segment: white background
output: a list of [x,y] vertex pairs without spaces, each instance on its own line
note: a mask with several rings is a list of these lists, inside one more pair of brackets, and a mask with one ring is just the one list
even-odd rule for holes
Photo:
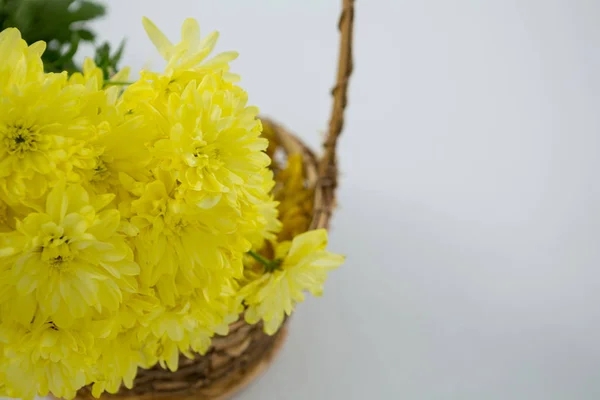
[[[266,375],[239,396],[238,400],[419,399],[502,400],[600,399],[600,178],[600,3],[596,0],[358,0],[356,12],[356,70],[351,86],[349,114],[340,150],[341,170],[340,207],[333,224],[331,249],[348,255],[346,265],[330,277],[324,298],[298,306],[286,348]],[[238,50],[242,56],[233,64],[252,100],[267,115],[275,117],[317,147],[328,118],[338,39],[335,28],[340,0],[123,0],[109,1],[110,17],[96,26],[112,42],[129,37],[125,63],[139,69],[148,62],[155,68],[162,66],[139,22],[145,14],[176,41],[183,18],[197,17],[205,33],[218,28],[222,33],[218,50]]]

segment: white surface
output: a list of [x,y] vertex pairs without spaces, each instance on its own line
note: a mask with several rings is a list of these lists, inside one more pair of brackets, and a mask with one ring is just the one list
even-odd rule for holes
[[[600,227],[600,134],[600,3],[594,0],[462,0],[358,0],[356,18],[356,72],[352,82],[347,127],[341,145],[342,178],[339,210],[333,227],[331,248],[348,256],[347,264],[330,278],[324,298],[301,305],[293,321],[290,339],[270,372],[237,398],[241,400],[416,399],[504,400],[600,399],[600,249],[598,242]],[[140,17],[147,14],[175,40],[182,20],[189,16],[199,19],[205,32],[218,28],[222,33],[219,50],[237,49],[242,55],[234,64],[253,100],[265,114],[275,116],[316,146],[326,126],[338,39],[335,29],[339,0],[277,0],[199,1],[129,0],[109,2],[112,14],[98,26],[114,42],[128,35],[127,64],[140,68],[147,60],[158,61],[141,28]]]

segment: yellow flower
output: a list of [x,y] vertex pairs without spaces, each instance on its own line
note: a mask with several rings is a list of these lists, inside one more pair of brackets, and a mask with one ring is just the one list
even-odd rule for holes
[[141,79],[127,89],[124,97],[135,102],[141,98],[149,100],[155,100],[154,106],[160,108],[165,106],[171,93],[182,93],[186,86],[193,81],[200,82],[206,74],[219,74],[226,82],[237,82],[240,77],[229,72],[229,62],[237,58],[238,53],[231,51],[219,54],[209,60],[205,58],[213,51],[219,35],[216,31],[201,40],[200,36],[200,29],[196,20],[192,19],[185,20],[181,31],[182,41],[175,45],[149,20],[145,17],[142,21],[146,32],[163,58],[167,61],[167,65],[163,73],[144,71],[140,72]]
[[[204,287],[205,293],[220,293],[222,285],[237,274],[241,274],[241,268],[234,268],[236,253],[241,254],[249,249],[249,245],[242,241],[237,241],[219,230],[218,218],[227,219],[226,209],[215,215],[209,215],[203,210],[187,203],[176,191],[178,185],[172,174],[162,171],[157,171],[157,179],[146,185],[140,197],[131,203],[131,222],[140,233],[133,239],[136,252],[136,257],[141,267],[140,281],[146,287],[155,287],[158,296],[165,305],[174,306],[179,295],[187,295],[196,288]],[[219,212],[221,208],[217,207],[215,211]]]
[[[213,32],[201,40],[199,25],[197,21],[190,18],[185,20],[182,26],[181,35],[182,41],[174,46],[167,37],[148,19],[144,17],[142,22],[147,34],[163,58],[168,62],[164,72],[161,76],[156,76],[158,85],[166,92],[173,91],[181,92],[189,80],[190,71],[200,72],[211,71],[228,71],[228,63],[238,57],[237,52],[229,52],[221,53],[210,60],[205,61],[206,57],[211,53],[215,46],[218,38],[218,32]],[[228,81],[236,80],[236,76],[227,74]],[[143,80],[153,75],[142,76]]]
[[247,307],[245,314],[245,318],[248,323],[254,324],[261,320],[264,322],[264,331],[268,334],[272,335],[278,330],[284,319],[284,315],[290,315],[294,308],[295,304],[304,300],[304,291],[308,291],[315,296],[321,296],[327,272],[336,268],[343,263],[344,257],[326,251],[327,239],[327,233],[323,228],[301,234],[294,238],[292,242],[283,242],[276,247],[275,261],[281,263],[274,271],[266,273],[242,288],[239,293]]
[[[138,181],[147,182],[149,178],[149,165],[151,161],[151,156],[149,150],[146,146],[148,127],[141,116],[132,114],[122,99],[122,86],[105,85],[102,72],[89,57],[83,64],[83,73],[75,73],[69,77],[69,85],[84,85],[87,90],[85,100],[81,105],[83,115],[87,115],[94,128],[94,133],[88,137],[88,141],[95,150],[92,168],[82,171],[84,187],[94,193],[115,193],[119,202],[124,199],[119,198],[122,194],[120,175],[124,174]],[[129,68],[124,68],[112,77],[108,83],[115,81],[123,82],[128,80]]]
[[69,399],[74,397],[78,389],[89,382],[91,378],[92,367],[98,356],[98,352],[94,345],[94,337],[86,330],[87,324],[80,325],[76,330],[65,330],[59,329],[51,322],[38,319],[27,329],[15,324],[3,323],[0,329],[0,341],[4,346],[2,357],[0,357],[0,370],[4,371],[6,382],[10,382],[6,395],[15,396],[31,399],[36,395],[46,395],[50,392],[57,396]]
[[[75,74],[69,78],[66,73],[56,74],[43,74],[41,56],[46,45],[42,42],[27,47],[17,30],[9,29],[0,33],[0,57],[3,61],[0,67],[0,97],[3,105],[0,109],[0,192],[13,207],[26,202],[34,202],[43,197],[47,190],[61,180],[85,184],[95,175],[99,175],[103,170],[103,162],[115,156],[109,153],[100,158],[101,153],[108,143],[105,137],[97,141],[99,135],[118,125],[116,136],[133,138],[139,129],[133,124],[122,124],[126,110],[120,109],[117,100],[120,88],[112,87],[103,90],[102,73],[90,59],[85,61],[83,74]],[[124,146],[125,149],[136,149],[140,146]],[[126,74],[126,69],[119,76]],[[126,130],[129,134],[123,135]]]
[[270,159],[264,152],[268,144],[266,140],[260,137],[262,126],[257,118],[258,108],[247,105],[247,92],[232,83],[231,75],[224,72],[228,69],[228,62],[235,58],[236,53],[223,53],[208,61],[203,62],[215,45],[218,35],[214,33],[201,40],[197,22],[191,18],[185,21],[182,28],[182,41],[174,46],[151,21],[144,19],[144,26],[149,36],[168,64],[163,74],[143,73],[140,81],[128,87],[123,96],[133,112],[142,114],[157,130],[148,137],[155,138],[151,146],[154,156],[159,160],[161,168],[176,171],[178,179],[189,192],[189,198],[200,206],[208,208],[215,205],[225,193],[234,206],[238,198],[236,188],[246,183],[253,174],[259,173],[269,165]]
[[123,293],[136,291],[135,275],[139,274],[139,267],[133,260],[133,253],[117,230],[120,220],[119,212],[114,209],[102,210],[112,199],[114,195],[104,195],[91,199],[86,191],[80,186],[59,184],[47,195],[45,211],[37,213],[31,213],[22,221],[18,221],[16,231],[7,233],[4,239],[4,245],[0,252],[0,288],[2,317],[28,323],[38,308],[44,317],[50,317],[60,327],[70,327],[76,319],[89,315],[93,307],[99,311],[103,309],[116,310],[123,300]]
[[140,325],[134,329],[138,343],[137,347],[143,348],[146,361],[140,365],[147,367],[154,365],[158,361],[164,367],[174,371],[178,368],[179,352],[190,358],[194,358],[193,352],[204,354],[209,349],[212,337],[216,332],[225,336],[229,324],[236,321],[241,310],[241,305],[235,297],[225,291],[221,295],[207,299],[201,289],[189,295],[179,297],[177,305],[173,306],[160,305],[151,312],[147,316]]
[[132,388],[134,379],[137,373],[138,367],[143,366],[145,361],[143,345],[137,335],[137,330],[128,330],[109,340],[96,340],[95,350],[100,354],[98,359],[93,362],[92,369],[92,393],[95,397],[99,397],[102,392],[117,393],[120,388],[122,383],[128,388]]
[[78,180],[77,169],[92,168],[94,155],[91,147],[83,140],[82,133],[92,130],[89,124],[80,114],[79,102],[83,93],[80,86],[72,86],[64,87],[67,75],[53,75],[40,82],[32,82],[22,87],[17,87],[2,94],[3,107],[0,108],[0,185],[12,202],[22,198],[38,198],[45,193],[47,188],[55,184],[61,179]]
[[187,190],[186,198],[205,208],[209,208],[215,205],[224,195],[235,207],[239,188],[249,181],[254,174],[258,174],[268,166],[270,161],[264,151],[268,142],[260,136],[261,124],[257,118],[258,108],[246,106],[247,94],[238,87],[226,82],[216,74],[206,75],[199,84],[193,81],[187,85],[182,93],[171,93],[165,112],[161,113],[155,108],[147,119],[156,118],[155,125],[161,128],[158,138],[151,147],[154,156],[159,160],[161,168],[176,172],[176,177],[183,185],[182,190]]

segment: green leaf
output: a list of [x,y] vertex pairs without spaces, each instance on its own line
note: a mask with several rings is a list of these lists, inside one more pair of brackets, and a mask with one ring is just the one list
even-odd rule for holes
[[84,1],[79,2],[79,5],[71,14],[72,21],[86,21],[90,20],[95,19],[104,15],[106,11],[105,7],[103,5],[95,3],[91,1]]
[[[105,6],[94,0],[0,0],[0,29],[15,27],[19,29],[24,40],[30,44],[43,39],[48,45],[46,52],[41,56],[46,70],[54,72],[65,70],[71,72],[80,70],[73,60],[81,41],[94,43],[96,39],[96,33],[87,26],[88,21],[96,19],[104,15],[106,11]],[[106,43],[97,47],[96,59],[99,66],[103,71],[105,75],[112,74],[117,71],[117,65],[123,53],[124,44],[122,43],[114,54],[110,54],[110,47]]]
[[119,46],[116,52],[111,56],[110,60],[112,64],[116,66],[118,64],[122,57],[126,42],[124,38],[119,45]]
[[95,38],[95,34],[91,31],[87,29],[80,29],[76,31],[75,31],[81,39],[80,40],[93,42]]
[[12,21],[19,29],[24,36],[28,31],[32,29],[32,26],[36,19],[36,10],[43,5],[38,0],[23,0],[17,4],[13,9],[8,11],[12,13]]
[[111,55],[110,43],[106,42],[96,48],[96,54],[94,59],[97,66],[102,69],[105,79],[109,79],[112,75],[118,71],[118,64],[121,58],[124,49],[125,41],[122,41],[119,46],[116,52]]
[[72,42],[71,40],[70,46],[66,52],[59,58],[58,62],[61,63],[68,63],[68,61],[72,60],[78,49],[80,39],[77,35],[73,35]]

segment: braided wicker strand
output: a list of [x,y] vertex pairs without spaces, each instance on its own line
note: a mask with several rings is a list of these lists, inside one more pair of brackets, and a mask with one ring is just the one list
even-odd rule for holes
[[[166,371],[157,366],[147,370],[139,370],[132,389],[123,388],[116,394],[103,394],[101,398],[125,400],[169,399],[202,400],[226,400],[242,389],[264,372],[280,349],[287,334],[287,320],[275,335],[271,336],[265,334],[262,329],[262,324],[248,325],[241,315],[238,321],[230,325],[229,335],[213,337],[212,345],[206,355],[198,355],[191,361],[180,354],[179,369],[175,372]],[[263,119],[263,124],[269,124],[275,135],[275,140],[286,154],[302,153],[307,186],[315,188],[313,219],[309,229],[329,228],[329,222],[335,206],[335,194],[338,173],[336,154],[337,141],[343,129],[349,79],[352,72],[352,44],[354,13],[354,0],[343,0],[343,7],[339,22],[341,40],[336,83],[332,91],[333,105],[327,136],[324,145],[323,157],[319,160],[309,148],[282,126],[268,119]],[[83,388],[78,394],[77,399],[87,400],[92,398],[90,388]]]
[[320,190],[315,191],[315,212],[310,229],[316,229],[322,227],[328,229],[331,215],[335,206],[335,191],[337,187],[338,170],[336,154],[337,142],[344,125],[344,114],[348,101],[347,95],[350,77],[353,71],[353,57],[352,50],[353,46],[354,6],[355,0],[344,0],[338,26],[341,36],[336,83],[332,90],[333,103],[328,132],[323,146],[324,150],[323,155],[319,163],[319,179],[317,186]]

